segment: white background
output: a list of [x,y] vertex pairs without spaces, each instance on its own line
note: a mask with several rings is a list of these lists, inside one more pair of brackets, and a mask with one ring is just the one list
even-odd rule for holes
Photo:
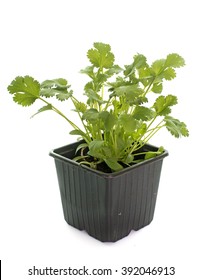
[[[48,279],[49,277],[27,276],[27,269],[34,265],[40,268],[48,266],[59,268],[71,266],[77,268],[85,265],[90,268],[106,268],[119,269],[123,266],[176,266],[176,275],[160,277],[156,276],[123,276],[116,274],[110,277],[92,277],[87,279],[200,279],[202,241],[201,216],[202,212],[201,201],[201,108],[202,96],[201,87],[202,73],[201,69],[202,59],[201,27],[202,23],[200,1],[154,0],[137,1],[133,0],[116,1],[76,0],[72,1],[58,0],[17,0],[1,0],[0,7],[0,169],[0,258],[2,262],[2,280]],[[55,169],[53,159],[48,156],[50,150],[75,140],[68,132],[70,128],[62,119],[51,112],[46,112],[30,120],[30,116],[38,109],[40,104],[25,109],[13,103],[12,98],[7,92],[7,85],[18,75],[30,75],[41,81],[50,78],[64,77],[69,80],[78,98],[82,98],[82,88],[87,79],[78,72],[88,64],[86,52],[96,40],[110,44],[116,57],[116,62],[122,66],[131,63],[134,53],[144,53],[150,61],[165,57],[168,53],[177,52],[185,58],[187,66],[177,71],[177,79],[167,84],[165,94],[173,94],[178,96],[179,104],[173,112],[173,116],[177,117],[187,123],[190,131],[190,137],[185,139],[173,139],[166,130],[153,140],[153,144],[162,145],[168,150],[170,155],[164,161],[154,221],[147,227],[137,232],[133,232],[127,237],[115,243],[102,243],[67,225],[64,221]],[[71,118],[76,119],[68,104],[61,107]],[[65,279],[65,277],[53,276],[49,279]],[[69,279],[78,279],[82,276],[73,277]]]

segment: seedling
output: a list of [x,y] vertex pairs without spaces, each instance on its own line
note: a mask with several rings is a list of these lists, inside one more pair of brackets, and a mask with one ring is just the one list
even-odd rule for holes
[[[81,96],[76,97],[67,80],[62,78],[45,81],[41,83],[29,76],[23,76],[16,77],[8,87],[8,91],[13,95],[13,100],[17,103],[23,106],[31,106],[36,100],[40,100],[45,105],[40,108],[36,114],[50,110],[54,111],[67,121],[72,127],[71,135],[77,135],[85,141],[77,147],[75,160],[92,168],[97,169],[100,164],[105,164],[112,172],[120,170],[143,160],[147,160],[164,152],[163,146],[156,151],[144,151],[144,145],[150,141],[152,137],[164,127],[175,137],[188,136],[189,133],[185,123],[171,116],[171,107],[177,104],[177,97],[173,95],[163,95],[163,82],[172,80],[176,77],[176,73],[175,69],[185,65],[184,59],[179,55],[175,53],[170,54],[164,59],[155,60],[150,66],[145,56],[141,54],[136,54],[133,58],[132,63],[123,67],[123,68],[116,64],[114,54],[112,53],[110,45],[102,43],[94,43],[94,46],[87,53],[90,65],[80,71],[85,74],[90,78],[84,88],[84,94],[86,97],[86,103],[79,101]],[[55,98],[61,101],[71,101],[74,109],[81,121],[81,126],[77,126],[73,120],[75,117],[70,118],[49,102],[49,98]],[[156,97],[154,102],[152,97]]]

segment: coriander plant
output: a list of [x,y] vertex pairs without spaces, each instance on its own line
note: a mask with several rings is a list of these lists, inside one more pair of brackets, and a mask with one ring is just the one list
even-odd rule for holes
[[[142,149],[147,142],[161,129],[165,127],[174,137],[188,136],[188,130],[185,123],[171,116],[171,107],[177,104],[177,97],[171,94],[167,95],[162,94],[164,81],[170,81],[176,77],[175,69],[185,65],[184,59],[179,55],[175,53],[170,54],[164,59],[155,60],[150,66],[145,56],[141,54],[136,54],[133,58],[131,64],[126,65],[122,68],[116,64],[114,55],[111,51],[110,45],[102,43],[96,42],[93,47],[87,53],[90,65],[80,71],[85,74],[90,78],[84,88],[84,94],[86,97],[86,103],[80,101],[75,96],[67,80],[62,78],[45,81],[41,83],[29,76],[20,76],[15,78],[8,87],[9,93],[13,95],[13,100],[17,103],[23,106],[31,106],[38,98],[44,105],[36,114],[49,110],[54,111],[67,121],[74,128],[69,134],[77,135],[85,141],[77,147],[75,160],[96,169],[99,165],[104,163],[112,171],[117,171],[138,162],[155,156],[163,152],[162,146],[156,151],[146,151]],[[81,122],[81,126],[77,126],[70,118],[48,101],[51,97],[55,97],[61,101],[65,101],[70,100],[73,104],[74,110],[78,115]]]

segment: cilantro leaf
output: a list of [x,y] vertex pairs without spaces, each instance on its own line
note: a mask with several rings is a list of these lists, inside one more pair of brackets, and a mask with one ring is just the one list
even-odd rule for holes
[[164,68],[165,64],[165,59],[160,59],[155,61],[154,61],[151,67],[155,74],[156,75],[160,74]]
[[119,122],[123,127],[126,132],[132,132],[136,130],[139,126],[139,121],[137,120],[132,116],[128,114],[124,113],[119,116],[119,120],[118,120]]
[[87,105],[88,104],[90,104],[94,102],[99,102],[97,103],[101,104],[105,103],[99,94],[95,93],[97,92],[92,89],[93,86],[91,82],[90,82],[86,84],[85,89],[85,95],[89,96],[88,97]]
[[77,101],[74,100],[74,104],[75,108],[74,111],[84,113],[87,109],[87,105],[85,103]]
[[152,88],[151,91],[155,93],[161,93],[163,89],[163,87],[162,83],[154,83]]
[[40,85],[38,81],[34,80],[35,79],[29,76],[21,77],[23,76],[19,76],[15,78],[8,87],[8,89],[9,93],[13,94],[13,100],[17,103],[23,106],[28,106],[32,105],[35,101],[35,100],[39,98],[39,95]]
[[97,109],[91,108],[87,110],[84,112],[84,113],[82,118],[92,123],[94,123],[98,121],[99,115],[99,111],[98,113]]
[[112,67],[114,63],[114,56],[112,52],[111,53],[111,49],[110,45],[97,42],[95,43],[94,44],[94,49],[90,49],[87,53],[87,56],[92,64],[96,67],[99,68],[104,68],[108,69]]
[[104,125],[104,127],[106,131],[107,132],[111,131],[116,123],[116,118],[110,111],[110,113],[107,111],[103,111],[99,113],[99,118],[103,121]]
[[90,142],[89,146],[89,150],[88,154],[93,157],[98,158],[99,158],[103,159],[104,157],[103,150],[103,146],[104,148],[105,142],[102,140],[94,140]]
[[154,117],[155,113],[152,109],[142,106],[136,106],[133,114],[133,117],[138,120],[148,121],[152,119]]
[[27,94],[21,93],[16,93],[13,98],[14,101],[20,105],[24,106],[28,106],[32,105],[36,100],[38,98],[32,95],[33,94],[25,93]]
[[142,80],[153,78],[152,69],[148,67],[144,67],[146,68],[142,68],[138,69],[139,79]]
[[[67,80],[62,78],[47,80],[40,83],[30,76],[18,77],[8,86],[8,90],[13,96],[14,101],[23,106],[29,106],[38,99],[45,105],[39,109],[35,115],[46,111],[51,110],[58,114],[69,123],[72,127],[71,135],[77,135],[84,140],[77,150],[78,151],[82,148],[88,147],[88,155],[79,155],[74,160],[81,160],[81,164],[86,164],[93,168],[98,168],[99,164],[105,162],[112,171],[117,171],[128,165],[134,164],[138,162],[133,155],[154,136],[161,128],[166,127],[169,132],[176,137],[185,136],[189,135],[188,129],[184,123],[170,116],[171,109],[173,105],[177,104],[177,97],[172,95],[163,96],[161,94],[163,90],[163,82],[171,80],[176,77],[176,68],[184,66],[185,62],[183,58],[174,52],[168,55],[163,59],[155,60],[152,64],[148,64],[145,56],[138,53],[134,55],[131,62],[122,69],[119,65],[115,64],[115,58],[110,45],[99,42],[95,42],[92,48],[88,50],[87,56],[91,64],[79,72],[86,74],[90,80],[84,85],[84,91],[87,101],[75,98]],[[54,97],[61,101],[71,99],[74,106],[73,110],[78,113],[83,130],[72,120],[53,105],[47,102],[47,98]],[[142,160],[151,158],[163,152],[163,147],[156,151],[148,151],[140,154],[146,155]],[[159,94],[155,100],[148,98],[151,92]],[[93,156],[92,161],[88,161],[89,156]],[[161,116],[160,122],[155,120]]]
[[183,67],[185,64],[185,60],[179,55],[175,53],[174,53],[167,55],[165,63],[166,68],[167,67],[171,67],[176,68]]
[[112,67],[108,69],[105,73],[108,77],[110,77],[115,74],[118,74],[122,71],[124,70],[118,65],[113,65]]
[[138,69],[148,66],[147,62],[147,58],[143,55],[142,54],[138,54],[133,57],[134,59],[134,65],[136,69]]
[[80,136],[84,139],[86,139],[86,135],[82,130],[78,129],[75,129],[69,132],[71,133],[68,134],[72,135],[76,135]]
[[38,114],[45,111],[50,110],[54,109],[53,108],[51,104],[49,103],[48,105],[44,106],[37,111],[38,112],[31,116],[33,117]]
[[145,153],[145,159],[150,159],[157,156],[158,155],[162,154],[165,150],[164,149],[162,146],[160,146],[157,151],[149,151]]
[[153,106],[157,114],[158,115],[163,116],[168,115],[171,111],[170,107],[177,104],[177,97],[172,95],[169,95],[165,97],[163,96],[159,96],[156,100]]
[[62,78],[57,78],[59,79],[45,80],[45,81],[41,83],[41,87],[44,88],[51,88],[53,87],[59,90],[60,89],[66,89],[68,84],[67,80],[66,80]]
[[108,159],[104,159],[104,160],[109,167],[114,171],[118,171],[123,169],[123,166],[120,164],[119,164],[117,160],[112,158],[106,158]]
[[147,60],[145,56],[141,54],[138,54],[133,57],[134,60],[133,63],[129,65],[125,65],[125,68],[124,75],[127,77],[131,75],[135,72],[136,69],[139,70],[144,68],[148,66],[147,64]]
[[166,79],[164,80],[171,80],[175,78],[176,77],[176,73],[174,69],[170,67],[166,69],[165,69],[162,74],[162,77]]
[[115,95],[119,96],[128,95],[133,94],[131,95],[137,96],[141,95],[143,92],[143,91],[139,86],[135,84],[136,85],[132,84],[128,84],[130,85],[126,85],[120,86],[114,89]]
[[94,49],[90,49],[87,54],[87,56],[92,64],[96,67],[98,67],[96,68],[100,67],[100,56],[99,51]]
[[57,99],[61,101],[67,100],[68,98],[72,96],[73,92],[72,90],[69,90],[70,86],[66,80],[62,78],[58,78],[60,79],[47,80],[41,83],[40,88],[40,96],[43,96],[48,98],[51,97],[56,96]]
[[189,136],[189,132],[185,123],[180,121],[179,120],[174,118],[170,116],[166,116],[164,119],[166,126],[167,130],[174,136],[177,138],[181,137],[179,136],[183,136],[187,137]]
[[56,98],[61,101],[65,101],[66,100],[70,98],[68,97],[71,97],[73,93],[73,91],[71,90],[69,91],[66,90],[62,91],[56,95]]
[[80,73],[85,74],[87,74],[90,78],[94,79],[95,75],[93,69],[94,71],[94,66],[88,66],[85,68],[80,70]]

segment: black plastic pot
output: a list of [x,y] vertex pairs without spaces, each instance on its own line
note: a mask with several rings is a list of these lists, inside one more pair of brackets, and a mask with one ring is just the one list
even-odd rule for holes
[[[50,154],[55,160],[63,208],[64,216],[67,223],[80,230],[86,230],[89,235],[103,242],[114,242],[128,235],[133,230],[137,230],[142,228],[149,224],[153,219],[160,176],[163,159],[168,155],[167,151],[156,157],[137,164],[115,173],[103,173],[99,171],[93,170],[85,166],[80,165],[71,159],[75,156],[75,150],[79,143],[78,142],[53,150]],[[145,149],[156,150],[156,147],[149,145],[145,145]]]

